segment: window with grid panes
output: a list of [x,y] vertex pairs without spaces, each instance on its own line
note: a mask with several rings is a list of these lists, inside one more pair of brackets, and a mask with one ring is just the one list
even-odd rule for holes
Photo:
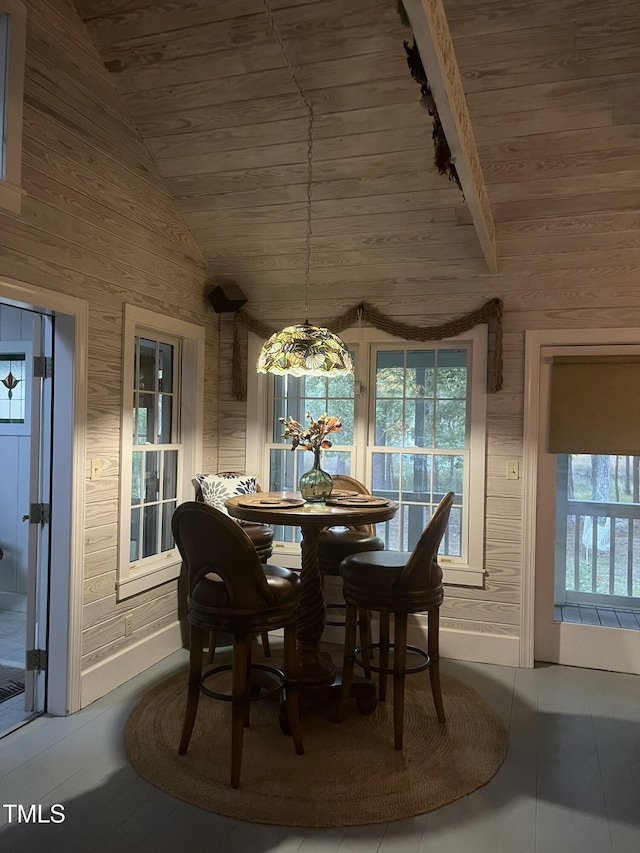
[[161,340],[147,336],[135,336],[132,414],[131,519],[130,532],[130,564],[174,549],[174,543],[171,531],[171,519],[177,505],[178,465],[181,452],[179,412],[179,384],[180,342],[174,339]]
[[[271,421],[272,431],[269,451],[269,491],[295,491],[301,475],[313,466],[313,452],[304,450],[291,450],[290,440],[282,437],[284,428],[278,419],[292,417],[302,424],[309,423],[305,415],[309,413],[316,419],[325,412],[342,420],[342,429],[330,436],[333,446],[323,452],[322,468],[332,474],[352,474],[355,412],[354,376],[341,376],[330,379],[310,376],[306,377],[274,376]],[[274,539],[283,542],[300,541],[299,528],[279,526],[274,529]]]
[[[291,449],[278,418],[291,416],[300,421],[308,410],[315,417],[324,412],[342,417],[343,430],[331,436],[336,445],[323,453],[323,468],[331,473],[346,473],[364,482],[373,494],[399,502],[399,512],[391,521],[378,525],[377,532],[389,549],[411,550],[443,495],[450,490],[457,495],[439,554],[450,582],[481,586],[483,577],[486,374],[486,327],[480,327],[459,340],[423,344],[400,342],[395,339],[361,341],[351,348],[355,366],[355,377],[320,378],[264,377],[269,386],[265,396],[269,437],[266,456],[256,463],[270,489],[296,490],[300,474],[312,466],[312,453]],[[274,538],[284,549],[301,539],[298,528],[277,527]]]
[[154,314],[154,326],[149,325],[149,312],[126,304],[124,330],[122,425],[120,472],[120,517],[118,591],[120,598],[132,595],[178,576],[181,562],[171,531],[172,515],[179,503],[193,498],[192,478],[198,469],[201,456],[204,347],[204,328],[173,318]]

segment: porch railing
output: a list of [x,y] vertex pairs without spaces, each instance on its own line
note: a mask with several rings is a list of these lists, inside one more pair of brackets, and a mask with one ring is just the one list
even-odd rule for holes
[[598,596],[612,604],[635,606],[640,605],[640,504],[569,500],[558,510],[556,530],[556,603],[583,602]]

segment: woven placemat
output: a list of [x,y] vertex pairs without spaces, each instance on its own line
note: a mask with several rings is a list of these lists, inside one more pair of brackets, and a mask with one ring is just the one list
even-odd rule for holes
[[336,494],[332,493],[326,500],[327,504],[342,506],[365,507],[380,507],[389,505],[389,500],[387,499],[365,494],[344,495]]
[[453,678],[441,676],[447,723],[440,725],[435,714],[427,675],[407,677],[404,747],[400,753],[393,748],[393,706],[383,702],[369,717],[358,713],[354,701],[343,723],[333,723],[331,709],[303,714],[302,722],[305,756],[296,756],[291,739],[279,732],[277,707],[272,701],[252,703],[251,725],[245,732],[240,789],[230,788],[230,704],[201,697],[188,754],[179,757],[177,750],[184,714],[186,691],[186,671],[151,689],[132,712],[126,724],[125,739],[129,761],[144,778],[167,793],[212,812],[256,823],[306,827],[333,827],[388,822],[428,812],[465,795],[490,781],[507,754],[507,733],[500,719],[476,692]]

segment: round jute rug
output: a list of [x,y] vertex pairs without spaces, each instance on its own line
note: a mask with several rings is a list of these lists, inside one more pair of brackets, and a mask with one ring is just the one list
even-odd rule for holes
[[230,704],[202,697],[188,753],[183,757],[177,754],[186,698],[186,673],[181,673],[150,690],[133,710],[126,724],[125,741],[130,764],[149,782],[173,796],[219,814],[256,823],[303,827],[334,827],[388,822],[428,812],[472,792],[490,780],[506,756],[508,737],[503,723],[477,693],[454,678],[442,676],[443,701],[448,722],[438,724],[426,675],[407,677],[403,751],[398,753],[393,746],[393,705],[382,702],[369,717],[358,713],[354,702],[343,722],[332,722],[332,708],[303,714],[302,722],[305,756],[296,756],[291,739],[280,732],[276,702],[252,702],[250,727],[245,730],[240,789],[230,788]]
[[131,712],[124,733],[129,761],[145,779],[173,796],[213,812],[246,821],[283,826],[322,827],[353,826],[397,820],[428,812],[472,792],[489,781],[501,765],[507,752],[507,731],[498,716],[472,689],[453,678],[442,675],[442,692],[447,722],[442,726],[436,717],[427,674],[407,678],[403,751],[393,749],[393,707],[382,702],[370,716],[359,714],[354,701],[342,723],[333,723],[333,707],[305,713],[301,722],[306,755],[296,756],[291,739],[280,732],[277,705],[270,700],[251,703],[251,725],[245,731],[240,788],[232,789],[229,782],[231,715],[230,703],[201,697],[188,754],[177,755],[186,698],[186,671],[151,689]]

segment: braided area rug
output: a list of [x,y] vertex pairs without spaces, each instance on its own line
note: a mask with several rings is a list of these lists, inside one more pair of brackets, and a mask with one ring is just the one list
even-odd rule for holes
[[256,823],[304,827],[335,827],[388,822],[428,812],[472,792],[490,780],[505,758],[508,740],[504,724],[475,691],[455,679],[442,675],[443,701],[448,722],[441,726],[435,714],[427,675],[407,677],[403,751],[393,749],[393,712],[391,704],[383,703],[369,716],[359,714],[354,701],[341,724],[332,722],[332,708],[303,714],[302,722],[305,756],[296,756],[291,739],[279,731],[277,704],[269,700],[251,703],[251,725],[245,732],[240,789],[230,788],[230,704],[201,696],[192,738],[186,756],[177,755],[186,698],[186,671],[151,689],[134,708],[126,724],[125,741],[129,761],[143,778],[171,795],[215,813]]

